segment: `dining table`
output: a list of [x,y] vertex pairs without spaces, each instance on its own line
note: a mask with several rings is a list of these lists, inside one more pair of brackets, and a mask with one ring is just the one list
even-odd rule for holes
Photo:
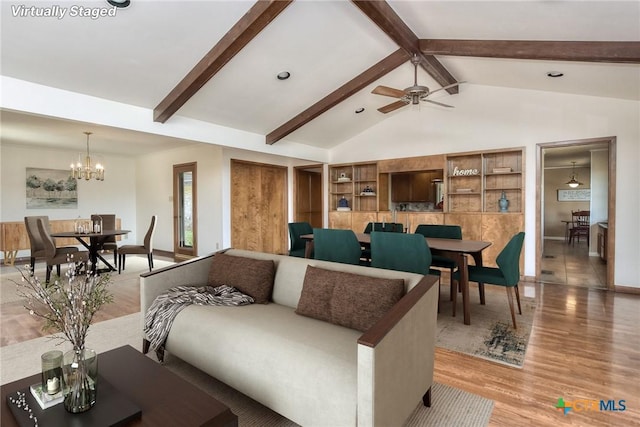
[[[482,266],[482,251],[491,245],[491,242],[484,241],[435,238],[425,237],[431,251],[450,258],[455,261],[458,267],[460,288],[462,293],[464,320],[464,325],[470,325],[470,308],[469,285],[467,255],[470,255],[474,260],[475,265]],[[305,252],[305,258],[310,258],[313,251],[313,234],[307,234],[299,236],[306,241]],[[365,247],[370,246],[370,234],[366,233],[355,233],[360,244]],[[485,305],[484,286],[479,283],[480,304]]]
[[[89,259],[91,263],[91,270],[95,273],[116,271],[116,268],[105,259],[99,252],[102,245],[109,237],[124,235],[130,233],[130,230],[125,230],[117,229],[115,230],[104,230],[100,232],[76,232],[72,231],[51,233],[51,236],[55,238],[74,238],[88,250],[89,254]],[[98,259],[102,261],[106,267],[105,269],[97,269]]]

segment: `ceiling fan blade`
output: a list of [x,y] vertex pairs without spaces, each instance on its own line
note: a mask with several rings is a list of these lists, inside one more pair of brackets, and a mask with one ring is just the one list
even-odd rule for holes
[[422,100],[426,102],[427,102],[441,106],[450,108],[454,108],[453,106],[442,103],[435,101],[424,98]]
[[462,81],[460,82],[454,83],[437,89],[429,92],[429,94],[433,93],[453,87],[461,84],[466,83],[466,81]]
[[388,113],[405,106],[409,103],[404,101],[400,100],[377,109],[382,113]]
[[377,86],[377,87],[373,89],[372,93],[375,94],[381,95],[398,98],[405,96],[405,91],[384,86]]

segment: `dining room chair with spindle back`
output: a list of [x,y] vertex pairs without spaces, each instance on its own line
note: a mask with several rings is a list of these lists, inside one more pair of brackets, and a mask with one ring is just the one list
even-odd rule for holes
[[[102,231],[112,230],[116,229],[116,214],[92,214],[91,217],[92,223],[99,219],[102,223]],[[118,266],[117,265],[118,251],[118,247],[116,239],[116,236],[107,236],[100,244],[99,251],[108,251],[113,252],[114,261],[114,265]]]
[[[514,329],[517,329],[512,290],[514,290],[518,307],[519,314],[522,314],[518,285],[520,278],[520,256],[525,235],[525,232],[519,232],[512,237],[499,254],[496,259],[496,263],[499,267],[489,267],[470,265],[468,267],[468,280],[474,282],[504,286],[506,290]],[[454,274],[456,281],[458,277],[458,272]]]
[[307,222],[291,222],[293,223],[288,223],[288,227],[290,239],[291,244],[289,252],[289,256],[301,257],[303,258],[305,257],[306,241],[300,237],[302,235],[313,234],[313,227]]
[[48,221],[44,221],[41,217],[37,221],[38,233],[43,245],[46,264],[46,274],[45,283],[49,283],[52,269],[55,264],[56,268],[57,277],[60,277],[61,273],[60,265],[71,261],[78,262],[84,261],[85,263],[88,259],[88,252],[84,251],[80,251],[77,247],[56,247],[55,241],[50,232]]
[[126,255],[129,254],[146,254],[148,261],[149,271],[151,271],[153,267],[153,237],[157,221],[157,215],[151,216],[151,221],[142,245],[123,245],[118,248],[118,254],[119,258],[118,267],[118,273],[125,269]]
[[579,211],[572,211],[572,220],[571,227],[569,230],[569,243],[575,246],[575,240],[579,240],[581,236],[586,237],[587,245],[589,244],[590,236],[590,210],[581,210]]
[[352,230],[313,228],[314,259],[357,265],[366,265],[366,262],[361,260],[361,247],[356,235]]
[[[462,240],[462,231],[461,226],[457,225],[425,224],[421,224],[416,227],[415,232],[416,234],[420,234],[426,237],[437,238]],[[455,289],[453,277],[453,274],[457,267],[457,263],[452,259],[442,255],[436,254],[432,254],[432,267],[447,269],[450,271],[450,300],[453,301],[455,294]],[[455,304],[453,307],[453,312],[455,315]]]

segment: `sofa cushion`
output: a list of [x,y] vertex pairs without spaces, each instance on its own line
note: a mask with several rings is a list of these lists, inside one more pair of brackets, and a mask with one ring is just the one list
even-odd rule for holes
[[268,303],[271,297],[274,282],[275,266],[273,260],[263,260],[229,255],[223,253],[213,256],[208,278],[208,284],[212,286],[226,285],[235,287],[242,292],[254,298],[255,302],[264,304]]
[[384,279],[308,266],[306,272],[301,295],[296,311],[297,314],[322,320],[361,331],[366,331],[378,321],[404,294],[404,281],[400,279]]

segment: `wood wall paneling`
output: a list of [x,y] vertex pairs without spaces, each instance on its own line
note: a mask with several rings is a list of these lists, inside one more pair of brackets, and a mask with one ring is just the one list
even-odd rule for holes
[[338,229],[352,229],[352,212],[329,211],[329,228]]
[[378,221],[378,212],[352,212],[351,228],[354,232],[359,233],[365,232],[366,225],[370,222],[374,222]]
[[[484,265],[496,267],[495,259],[513,236],[519,232],[524,230],[523,218],[521,214],[497,213],[484,213],[482,216],[482,235],[480,240],[492,242],[492,245],[487,248],[483,251],[483,261]],[[521,255],[520,263],[521,273],[523,273],[524,263],[524,249]]]
[[431,156],[423,156],[382,160],[378,161],[378,172],[381,173],[402,172],[428,170],[441,170],[445,168],[445,155],[433,155]]
[[444,213],[444,224],[449,225],[460,225],[462,228],[463,239],[472,240],[482,240],[482,228],[481,219],[479,214],[459,213]]

